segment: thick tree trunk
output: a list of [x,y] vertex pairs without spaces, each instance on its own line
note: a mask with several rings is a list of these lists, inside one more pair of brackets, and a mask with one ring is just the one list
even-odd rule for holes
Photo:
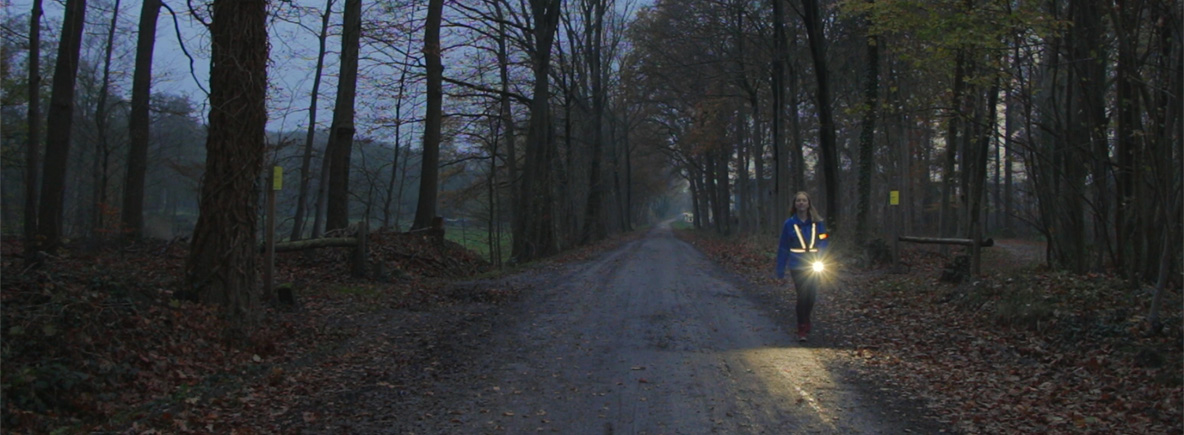
[[590,51],[588,58],[589,73],[591,80],[592,114],[592,140],[590,152],[588,196],[585,211],[584,228],[581,243],[586,244],[606,238],[607,231],[602,210],[605,189],[601,167],[602,167],[604,140],[604,111],[605,101],[602,66],[602,53],[604,26],[605,0],[594,0],[590,11],[591,17],[586,16],[588,31],[587,45]]
[[[1084,141],[1073,143],[1084,145],[1083,154],[1091,164],[1089,177],[1093,180],[1092,204],[1093,220],[1094,270],[1102,271],[1104,255],[1111,247],[1109,231],[1111,190],[1110,155],[1107,133],[1109,121],[1106,114],[1106,94],[1108,90],[1106,64],[1108,56],[1102,41],[1106,32],[1102,19],[1101,2],[1076,2],[1071,7],[1075,23],[1073,30],[1079,34],[1071,45],[1074,52],[1072,64],[1077,78],[1073,84],[1078,99],[1074,106],[1078,112],[1078,128]],[[1090,268],[1089,260],[1084,254],[1075,267],[1081,273]],[[1087,196],[1088,192],[1082,192],[1082,196]]]
[[41,251],[55,253],[61,242],[66,173],[73,122],[75,84],[79,62],[82,32],[85,20],[86,0],[67,0],[52,87],[51,104],[47,118],[46,149],[43,171],[44,181],[40,194],[38,225],[38,245],[32,252]]
[[[771,112],[774,170],[773,209],[777,211],[772,216],[780,217],[789,212],[793,194],[789,182],[791,166],[785,140],[786,88],[785,84],[786,78],[785,70],[788,59],[788,51],[785,25],[784,0],[771,0],[773,13],[773,50],[771,88],[772,108]],[[771,222],[777,222],[776,218]]]
[[201,189],[200,213],[193,235],[186,271],[188,286],[202,302],[224,306],[224,317],[231,322],[226,333],[229,340],[242,340],[255,323],[260,295],[256,286],[258,245],[256,241],[257,211],[260,175],[265,149],[267,66],[267,0],[215,0],[213,4],[209,124],[206,146],[207,150],[206,168]]
[[346,0],[343,21],[342,49],[339,79],[333,120],[331,128],[327,153],[331,155],[330,160],[329,192],[326,209],[325,227],[326,231],[347,227],[349,223],[349,187],[350,157],[355,130],[354,117],[361,28],[361,0]]
[[1104,86],[1099,80],[1092,64],[1098,62],[1093,56],[1102,50],[1098,43],[1091,9],[1083,4],[1072,3],[1068,14],[1075,23],[1064,40],[1065,55],[1068,77],[1061,92],[1065,95],[1065,103],[1061,107],[1065,115],[1060,138],[1056,139],[1056,157],[1060,189],[1055,197],[1060,206],[1050,214],[1054,232],[1050,242],[1056,255],[1053,259],[1058,266],[1077,273],[1084,273],[1087,269],[1085,208],[1087,169],[1096,127],[1093,111],[1102,107],[1096,100],[1104,90]]
[[326,44],[332,6],[335,0],[327,0],[322,16],[322,25],[318,40],[319,45],[317,62],[313,79],[313,86],[310,94],[309,117],[309,124],[306,132],[305,147],[302,158],[300,185],[296,207],[290,239],[294,241],[303,238],[305,211],[309,194],[309,183],[311,179],[311,164],[314,147],[318,103],[326,50]]
[[841,196],[835,126],[830,91],[830,78],[827,66],[826,43],[818,0],[803,0],[805,21],[817,83],[816,95],[819,118],[819,131],[820,139],[819,146],[822,155],[821,164],[825,181],[826,195],[826,214],[828,221],[828,228],[833,232],[838,232],[841,224]]
[[129,145],[122,211],[122,224],[125,238],[129,240],[139,240],[143,235],[143,208],[150,126],[150,106],[152,67],[157,23],[162,0],[144,0],[141,9],[137,43],[135,65],[129,122]]
[[[879,59],[878,40],[877,35],[871,34],[872,22],[869,17],[866,22],[867,33],[866,40],[866,53],[867,59],[864,94],[864,114],[861,124],[858,193],[855,242],[861,245],[867,242],[871,196],[871,182],[872,174],[875,170],[874,151],[874,142],[878,101],[879,85]],[[874,3],[874,0],[865,0],[869,3]]]
[[516,210],[513,254],[519,262],[523,262],[552,255],[558,251],[555,229],[554,196],[554,175],[552,171],[557,153],[552,129],[549,103],[550,93],[549,77],[551,48],[557,26],[562,0],[531,0],[530,3],[535,24],[533,53],[534,84],[527,138],[526,160],[522,180],[522,209]]
[[423,142],[423,153],[418,202],[412,230],[428,228],[437,214],[437,203],[439,184],[439,149],[441,138],[442,106],[442,79],[443,67],[441,61],[440,29],[442,17],[443,0],[429,0],[423,53],[425,58],[427,78],[427,102]]

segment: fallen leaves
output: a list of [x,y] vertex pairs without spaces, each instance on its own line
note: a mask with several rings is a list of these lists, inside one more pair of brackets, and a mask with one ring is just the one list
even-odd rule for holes
[[[1180,290],[1168,291],[1164,315],[1168,330],[1160,336],[1145,336],[1141,314],[1147,312],[1151,295],[1139,290],[1127,290],[1123,282],[1100,274],[1079,276],[1034,268],[1041,246],[1024,243],[1012,243],[1022,249],[985,251],[983,270],[991,273],[960,287],[936,282],[945,259],[930,249],[905,249],[901,260],[909,265],[909,274],[848,270],[839,284],[824,292],[814,314],[837,348],[846,348],[849,364],[900,396],[917,395],[939,420],[959,431],[974,433],[1068,433],[1072,432],[1181,433],[1184,429],[1184,372],[1184,327]],[[725,267],[761,287],[761,296],[778,300],[780,310],[792,312],[793,296],[784,283],[772,278],[774,242],[758,237],[726,238],[683,231],[680,235]]]
[[[227,347],[222,340],[222,321],[216,308],[173,299],[174,290],[182,285],[185,244],[158,242],[75,251],[50,261],[42,271],[21,271],[20,242],[7,239],[0,245],[4,270],[0,303],[2,322],[3,427],[6,433],[46,433],[65,428],[80,432],[129,430],[139,433],[273,433],[327,421],[325,411],[350,412],[345,403],[316,406],[313,401],[337,394],[341,384],[360,385],[384,383],[380,388],[397,395],[418,387],[407,381],[432,376],[433,372],[399,373],[411,367],[433,367],[424,350],[451,333],[446,328],[460,328],[470,315],[445,311],[442,319],[421,310],[422,320],[413,315],[391,321],[392,327],[374,323],[374,306],[434,308],[455,303],[436,279],[472,276],[489,267],[482,259],[455,244],[399,234],[372,233],[373,259],[403,273],[387,285],[350,279],[346,250],[326,249],[308,257],[300,253],[282,254],[277,263],[277,281],[301,282],[299,311],[274,311],[268,306],[263,320],[245,347]],[[496,297],[509,298],[515,289],[501,288]],[[364,330],[368,339],[351,345]],[[335,288],[359,289],[352,293],[331,290]]]

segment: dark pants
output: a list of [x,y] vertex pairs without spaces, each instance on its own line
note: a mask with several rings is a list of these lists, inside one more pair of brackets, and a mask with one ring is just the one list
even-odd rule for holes
[[818,282],[818,276],[807,270],[801,269],[793,269],[790,271],[794,284],[797,298],[796,301],[796,309],[797,323],[800,327],[809,325],[811,312],[815,302],[817,294]]

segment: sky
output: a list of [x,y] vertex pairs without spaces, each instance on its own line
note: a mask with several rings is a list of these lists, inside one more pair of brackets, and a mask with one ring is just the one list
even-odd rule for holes
[[[301,131],[307,128],[307,111],[314,79],[320,18],[314,14],[302,14],[299,23],[273,19],[269,20],[270,46],[268,73],[271,86],[268,101],[270,117],[268,129],[272,131]],[[203,119],[209,110],[204,105],[209,72],[208,33],[202,24],[195,21],[187,8],[188,1],[164,0],[176,15],[163,7],[158,20],[153,67],[153,92],[186,96],[197,105]],[[123,42],[115,58],[124,75],[117,83],[117,91],[130,100],[130,86],[141,1],[121,0],[118,39]],[[327,46],[330,53],[327,57],[318,102],[318,125],[325,129],[331,120],[337,69],[337,57],[340,41],[331,31]],[[101,50],[111,18],[110,8],[117,0],[88,0],[86,36],[94,50]],[[42,20],[43,50],[55,49],[45,43],[46,37],[55,39],[60,30],[63,11],[63,0],[43,0],[44,16]],[[287,0],[271,2],[271,13],[281,4],[290,12],[294,6],[306,7],[318,12],[324,8],[326,0]],[[31,8],[31,0],[5,0],[5,15],[27,15]],[[393,134],[388,127],[359,125],[359,134],[382,139],[387,134]],[[640,5],[649,4],[648,0],[619,0],[618,6],[627,7],[632,13]],[[341,22],[340,10],[343,0],[336,0],[333,24]],[[382,7],[383,2],[364,1],[364,8]],[[413,132],[418,126],[403,127],[403,135]],[[195,5],[207,4],[207,0],[192,0]],[[98,59],[102,56],[96,51],[89,58]],[[192,57],[192,61],[186,56],[183,45]],[[370,72],[375,72],[374,66],[367,66]],[[359,94],[359,104],[366,98]],[[361,82],[358,91],[364,91]]]
[[[269,21],[271,47],[269,73],[272,86],[269,102],[270,115],[269,130],[305,129],[307,125],[307,110],[315,69],[317,42],[315,31],[320,31],[318,17],[305,17],[304,26],[277,20]],[[206,110],[203,106],[209,76],[208,31],[192,18],[184,2],[176,0],[166,1],[176,14],[162,8],[157,25],[157,35],[153,63],[153,92],[187,96],[198,105],[204,118]],[[141,2],[124,0],[121,4],[117,38],[122,38],[123,47],[117,49],[115,57],[116,68],[127,74],[120,86],[125,98],[130,98],[130,80]],[[89,0],[84,38],[93,39],[95,50],[101,47],[111,18],[110,6],[115,0]],[[62,23],[63,4],[56,0],[43,0],[45,14],[42,20],[43,50],[56,49],[45,45],[45,38],[56,38]],[[332,80],[322,83],[318,124],[328,120],[331,107],[322,103],[331,102],[334,92]],[[32,4],[31,0],[12,0],[5,3],[5,15],[28,15]],[[296,4],[305,4],[319,9],[324,7],[324,1],[297,0]],[[326,74],[335,73],[335,56],[327,56]],[[338,43],[331,35],[328,50],[335,50]],[[186,49],[192,57],[192,62],[185,54]]]

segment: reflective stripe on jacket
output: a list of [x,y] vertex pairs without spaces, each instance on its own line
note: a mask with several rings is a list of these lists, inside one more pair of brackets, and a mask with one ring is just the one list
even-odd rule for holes
[[815,222],[810,220],[802,221],[795,214],[784,222],[779,243],[776,268],[776,273],[779,278],[783,278],[786,266],[792,269],[805,267],[807,256],[821,255],[827,247],[827,235],[824,221]]

